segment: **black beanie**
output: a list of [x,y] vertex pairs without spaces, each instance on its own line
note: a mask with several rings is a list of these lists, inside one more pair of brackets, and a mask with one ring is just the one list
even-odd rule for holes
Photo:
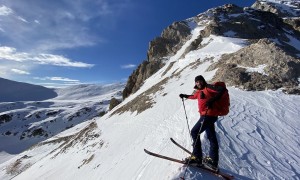
[[197,76],[195,78],[195,83],[197,81],[201,81],[205,82],[205,80],[202,75]]
[[203,76],[201,75],[195,77],[195,82],[198,81],[202,81],[204,84],[205,86],[207,84]]

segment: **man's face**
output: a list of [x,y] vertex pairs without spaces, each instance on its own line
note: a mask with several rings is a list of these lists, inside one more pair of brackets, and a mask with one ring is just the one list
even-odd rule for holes
[[196,81],[195,84],[199,89],[203,89],[204,87],[203,86],[203,82],[201,81]]

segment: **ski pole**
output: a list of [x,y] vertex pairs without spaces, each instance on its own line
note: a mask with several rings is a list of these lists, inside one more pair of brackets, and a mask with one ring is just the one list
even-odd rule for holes
[[[207,115],[208,109],[207,107],[204,118],[203,117],[203,121],[197,134],[197,136],[196,140],[193,145],[193,150],[195,147],[196,143],[198,140],[198,138],[200,142],[200,136],[203,126],[204,123]],[[187,168],[185,170],[183,177],[180,178],[183,180],[185,179],[185,177],[187,170],[188,167],[190,162],[190,158],[187,164]],[[193,151],[191,157],[195,154],[194,153]]]
[[185,106],[184,99],[183,97],[182,99],[183,105],[185,113],[187,125],[189,132],[191,140],[192,143],[193,141],[191,134],[191,131],[189,126],[188,119]]

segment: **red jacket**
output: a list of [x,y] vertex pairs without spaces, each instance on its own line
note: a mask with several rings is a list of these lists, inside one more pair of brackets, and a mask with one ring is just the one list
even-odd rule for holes
[[188,99],[198,99],[198,107],[200,115],[217,116],[218,116],[219,113],[217,109],[215,108],[211,108],[207,110],[206,102],[213,97],[217,96],[219,93],[223,93],[218,91],[212,87],[214,87],[213,85],[209,85],[202,90],[196,90],[196,92],[192,95],[189,96]]

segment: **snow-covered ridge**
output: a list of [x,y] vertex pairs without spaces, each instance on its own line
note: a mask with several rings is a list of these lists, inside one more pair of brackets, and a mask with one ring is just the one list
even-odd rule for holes
[[58,95],[59,96],[54,99],[61,100],[75,100],[84,99],[93,98],[96,96],[107,95],[110,93],[114,94],[119,91],[124,87],[124,83],[116,83],[114,84],[97,85],[91,84],[86,84],[71,86],[69,87],[56,89],[55,91]]
[[34,85],[26,83],[18,82],[13,81],[1,78],[0,79],[0,102],[5,102],[26,101],[40,101],[56,97],[57,95],[53,89],[49,89],[42,86]]
[[0,105],[0,152],[3,151],[10,154],[20,153],[32,145],[55,135],[78,124],[89,120],[97,116],[101,116],[108,111],[109,104],[112,97],[118,99],[122,99],[122,91],[124,87],[124,84],[118,83],[117,84],[103,85],[80,85],[66,88],[56,89],[57,97],[42,101],[1,102]]
[[255,3],[260,5],[261,3],[263,11],[265,9],[271,12],[278,14],[283,17],[298,17],[299,19],[300,11],[300,2],[297,0],[259,0]]

